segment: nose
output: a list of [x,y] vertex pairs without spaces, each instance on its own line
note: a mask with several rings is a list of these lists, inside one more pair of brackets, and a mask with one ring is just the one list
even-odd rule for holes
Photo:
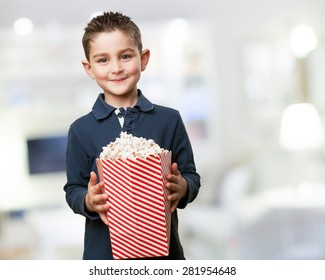
[[122,71],[122,66],[120,61],[116,59],[112,60],[111,61],[111,73],[118,73]]

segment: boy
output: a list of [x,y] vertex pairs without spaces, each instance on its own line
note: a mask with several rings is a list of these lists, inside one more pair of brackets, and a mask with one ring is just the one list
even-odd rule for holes
[[[151,53],[148,49],[142,49],[141,35],[139,29],[130,18],[120,13],[107,12],[92,19],[87,26],[82,40],[86,58],[82,63],[86,72],[102,88],[103,93],[99,95],[90,113],[78,119],[71,125],[68,135],[67,158],[67,181],[64,187],[67,202],[74,212],[86,216],[83,259],[112,259],[112,253],[106,213],[109,209],[106,201],[109,197],[102,191],[104,184],[97,181],[98,175],[96,167],[96,159],[104,146],[113,141],[124,131],[138,137],[152,139],[161,147],[172,151],[172,160],[171,173],[167,177],[168,182],[166,186],[171,192],[167,199],[171,201],[172,220],[169,255],[161,259],[185,259],[182,246],[179,239],[178,228],[177,208],[183,208],[197,196],[200,185],[200,177],[196,172],[191,146],[183,123],[178,111],[168,108],[152,104],[137,87],[141,72],[145,70]],[[123,117],[121,111],[125,112]]]

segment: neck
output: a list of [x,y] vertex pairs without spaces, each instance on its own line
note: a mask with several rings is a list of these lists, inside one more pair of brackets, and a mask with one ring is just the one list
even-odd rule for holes
[[138,100],[138,95],[136,91],[136,94],[132,94],[131,96],[118,96],[107,94],[105,92],[105,102],[112,106],[116,108],[121,108],[121,107],[125,108],[130,107],[134,107]]

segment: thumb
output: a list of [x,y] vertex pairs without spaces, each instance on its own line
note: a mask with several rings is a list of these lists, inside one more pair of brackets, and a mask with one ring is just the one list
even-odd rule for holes
[[93,170],[90,174],[90,181],[89,179],[90,185],[92,185],[93,186],[97,184],[97,176],[95,172]]
[[171,173],[174,175],[179,175],[180,173],[178,169],[177,163],[173,163],[171,166]]

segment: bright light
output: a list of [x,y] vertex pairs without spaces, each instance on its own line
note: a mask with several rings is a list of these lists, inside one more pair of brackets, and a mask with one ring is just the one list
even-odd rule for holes
[[[164,49],[168,51],[169,52],[173,52],[175,56],[179,56],[179,52],[178,54],[176,50],[183,51],[182,49],[189,36],[190,32],[190,29],[189,24],[186,20],[179,18],[170,21],[166,28],[162,34],[162,42]],[[177,64],[176,61],[175,64]]]
[[306,25],[299,25],[295,27],[294,27],[290,35],[290,42],[292,51],[295,56],[299,58],[303,58],[311,51],[316,48],[317,44],[317,38],[315,33],[312,28]]
[[13,26],[16,33],[23,36],[27,35],[31,33],[33,29],[33,24],[31,20],[27,18],[19,18],[14,22],[14,26]]
[[315,108],[312,104],[308,103],[300,103],[294,104],[288,106],[283,113],[282,117],[280,135],[280,143],[283,148],[290,150],[301,150],[318,148],[322,145],[324,137],[322,124],[319,116]]
[[185,39],[187,37],[188,37],[190,30],[189,23],[184,19],[180,18],[176,18],[170,22],[169,27],[170,33],[176,34],[175,35],[175,37],[181,37]]

